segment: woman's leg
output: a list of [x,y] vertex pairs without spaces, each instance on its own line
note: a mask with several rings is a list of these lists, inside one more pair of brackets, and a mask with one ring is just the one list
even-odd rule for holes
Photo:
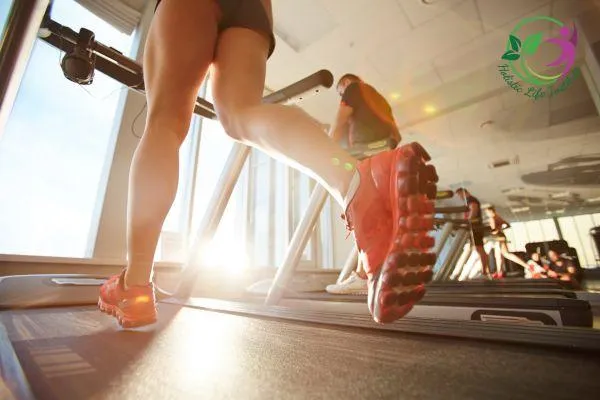
[[494,248],[494,254],[496,266],[496,273],[503,273],[503,262],[502,258],[501,243],[500,246]]
[[134,155],[129,178],[127,225],[127,248],[128,264],[126,270],[121,275],[110,278],[100,289],[99,306],[101,310],[117,317],[121,326],[132,327],[153,323],[156,319],[153,288],[150,284],[155,251],[164,220],[174,200],[178,184],[179,158],[179,149],[188,131],[197,94],[213,57],[217,33],[218,10],[213,0],[163,0],[157,10],[148,35],[144,56],[144,77],[148,110],[145,131]]
[[134,156],[130,174],[127,229],[128,265],[125,280],[127,286],[149,284],[155,251],[164,220],[174,200],[178,184],[179,158],[179,149],[188,131],[196,98],[212,59],[217,36],[218,8],[213,0],[163,0],[157,10],[151,26],[144,53],[144,75],[148,108],[145,131]]
[[403,266],[398,258],[405,249],[393,247],[401,239],[398,226],[400,189],[395,185],[404,178],[396,168],[406,157],[425,158],[418,148],[391,151],[377,155],[359,164],[337,144],[331,140],[317,122],[298,108],[279,105],[261,104],[261,98],[263,93],[269,42],[266,35],[245,28],[233,27],[221,32],[211,75],[216,112],[227,133],[236,140],[258,148],[270,155],[306,173],[321,183],[346,211],[347,222],[353,228],[357,243],[365,253],[364,268],[369,276],[369,308],[377,321],[388,322],[399,318],[407,313],[415,302],[421,299],[424,293],[422,283],[431,279],[431,272],[429,268]]
[[330,139],[320,124],[299,108],[273,104],[262,104],[268,49],[268,41],[266,37],[256,32],[241,28],[229,28],[220,35],[215,62],[211,74],[215,104],[221,122],[230,136],[239,141],[260,149],[266,153],[309,175],[327,188],[337,201],[344,207],[344,198],[355,172],[356,161],[337,144]]
[[523,267],[524,269],[528,269],[528,267],[527,263],[514,254],[510,253],[508,250],[506,243],[500,243],[501,253],[503,257],[516,263]]

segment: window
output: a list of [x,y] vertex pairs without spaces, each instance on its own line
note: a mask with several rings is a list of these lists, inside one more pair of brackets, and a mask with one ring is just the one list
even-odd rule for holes
[[318,267],[322,267],[328,269],[335,268],[334,261],[334,254],[332,216],[333,203],[334,201],[331,196],[328,196],[320,216],[319,223],[319,242],[320,258]]
[[247,215],[246,208],[248,164],[246,164],[235,187],[230,200],[227,206],[207,256],[204,261],[206,267],[220,267],[225,269],[230,272],[235,273],[248,268],[251,264],[246,236],[247,229]]
[[528,234],[525,223],[521,222],[511,223],[511,229],[506,231],[507,238],[509,242],[508,244],[509,250],[514,251],[525,251],[525,245],[530,242]]
[[[295,171],[294,176],[294,182],[292,188],[292,192],[294,195],[294,218],[293,229],[295,230],[300,222],[306,214],[312,192],[315,185],[314,181],[306,175],[298,171]],[[314,252],[313,245],[314,233],[309,240],[302,254],[301,261],[309,263],[313,265],[315,261],[313,256]]]
[[286,186],[286,174],[288,174],[289,168],[281,162],[275,162],[275,222],[275,239],[274,243],[275,249],[275,253],[274,257],[275,261],[275,266],[279,266],[283,261],[287,247],[288,247],[290,234],[288,231],[289,227],[287,222],[289,217],[288,208],[285,204],[289,197],[285,194]]
[[556,225],[553,219],[545,219],[539,221],[542,230],[543,236],[543,240],[546,241],[559,240],[560,238]]
[[545,219],[543,220],[537,220],[525,222],[525,226],[527,231],[529,242],[539,242],[555,240],[559,238],[553,219]]
[[[97,72],[93,85],[83,88],[65,79],[59,65],[62,53],[39,39],[35,45],[6,128],[0,136],[0,188],[0,253],[46,256],[88,257],[91,253],[106,184],[106,176],[114,148],[117,127],[121,115],[120,96],[126,89],[119,83]],[[95,32],[97,39],[127,54],[132,44],[132,37],[123,34],[72,0],[56,0],[53,7],[53,18],[75,30],[83,26]],[[0,13],[4,13],[7,2],[1,2]]]
[[184,262],[188,243],[187,239],[189,235],[189,223],[191,211],[190,206],[194,165],[196,158],[200,129],[202,122],[200,116],[194,115],[187,136],[182,145],[179,152],[179,181],[178,188],[175,199],[163,225],[161,234],[155,255],[155,260],[159,261]]
[[563,217],[558,219],[564,240],[568,242],[570,246],[576,249],[580,263],[584,267],[596,266],[592,239],[589,232],[592,227],[596,225],[593,216],[589,214],[587,215],[581,215],[573,217]]
[[0,2],[0,32],[4,32],[5,25],[7,21],[9,13],[13,3],[12,1],[5,1],[7,0]]
[[270,259],[271,250],[270,245],[270,240],[274,233],[270,230],[271,212],[270,191],[271,187],[270,172],[271,160],[267,155],[258,150],[252,149],[252,157],[253,181],[254,185],[252,218],[254,230],[253,233],[253,250],[252,265],[260,267],[271,266]]
[[[217,185],[227,159],[233,147],[234,142],[225,133],[221,125],[218,121],[203,119],[200,132],[198,156],[195,181],[191,203],[192,208],[189,245],[194,245],[193,241],[204,218],[210,201],[215,191],[219,189]],[[246,240],[247,202],[248,163],[246,163],[227,206],[212,243],[208,245],[201,261],[202,266],[207,268],[224,267],[233,270],[237,270],[247,267],[248,261]],[[208,83],[205,97],[208,101],[212,101],[212,92]],[[191,179],[193,174],[189,174],[187,179]]]
[[541,242],[555,240],[559,240],[559,235],[555,225],[553,219],[543,219],[524,222],[517,222],[511,223],[511,228],[505,231],[508,241],[508,247],[510,251],[525,251],[525,244],[533,242]]
[[[583,215],[575,216],[574,220],[576,224],[581,242],[581,253],[579,253],[579,257],[583,259],[581,262],[582,265],[590,266],[595,264],[595,259],[590,232],[591,228],[594,227],[594,222],[591,215]],[[585,263],[582,261],[585,260]]]

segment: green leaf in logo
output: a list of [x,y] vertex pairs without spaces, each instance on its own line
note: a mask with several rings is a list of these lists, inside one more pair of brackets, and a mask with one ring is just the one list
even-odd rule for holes
[[543,37],[543,33],[539,32],[526,37],[523,43],[522,50],[523,53],[531,55],[535,53],[540,45],[542,41]]
[[506,60],[510,60],[512,61],[517,60],[520,58],[520,54],[514,52],[510,50],[506,52],[505,52],[501,58]]
[[509,38],[510,45],[513,51],[518,53],[520,51],[521,43],[520,39],[517,37],[513,35],[510,35]]

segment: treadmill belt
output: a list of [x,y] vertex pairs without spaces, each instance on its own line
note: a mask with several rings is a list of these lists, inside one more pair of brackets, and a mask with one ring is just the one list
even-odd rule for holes
[[5,311],[0,315],[34,393],[38,399],[166,399],[170,398],[243,399],[283,398],[288,399],[363,399],[367,398],[390,399],[408,398],[433,399],[480,399],[585,398],[600,391],[600,362],[590,354],[563,350],[462,340],[254,318],[206,311],[160,303],[160,324],[137,331],[123,331],[118,328],[112,318],[101,314],[94,307],[40,309]]

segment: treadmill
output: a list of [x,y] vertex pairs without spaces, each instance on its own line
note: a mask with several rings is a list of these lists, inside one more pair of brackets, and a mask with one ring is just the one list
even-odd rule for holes
[[[135,331],[124,331],[115,326],[115,320],[99,313],[88,299],[106,277],[83,274],[12,276],[0,280],[0,367],[2,396],[19,399],[132,398],[243,398],[247,399],[280,398],[432,398],[440,395],[439,383],[444,382],[445,397],[504,399],[509,382],[512,398],[564,398],[598,392],[600,365],[590,351],[600,351],[600,336],[596,330],[563,326],[569,323],[546,324],[542,321],[501,322],[496,319],[446,319],[439,315],[417,318],[406,318],[389,325],[375,325],[363,304],[354,302],[298,300],[284,294],[283,287],[274,287],[265,303],[192,298],[186,293],[193,286],[196,273],[191,264],[184,270],[181,284],[173,294],[159,291],[161,315],[155,326]],[[5,43],[19,43],[32,28],[39,26],[49,0],[19,0],[14,3],[9,20],[10,28],[0,51],[0,61],[17,59],[21,54]],[[235,182],[238,176],[224,181],[213,197],[207,219],[202,224],[200,237],[205,239],[214,233]],[[76,33],[45,19],[44,25],[50,34],[43,39],[63,49],[77,41]],[[240,145],[233,149],[223,175],[240,169],[247,149]],[[310,87],[331,85],[331,75],[325,72],[311,76]],[[214,119],[210,103],[199,98],[195,112]],[[112,53],[110,48],[96,44],[95,50],[116,61],[123,56]],[[16,63],[1,62],[0,81],[5,80]],[[291,247],[286,258],[291,266],[298,248]],[[539,307],[560,303],[555,299],[540,299]],[[119,77],[117,61],[105,73]],[[306,93],[306,80],[295,86],[296,93]],[[546,376],[562,376],[561,381],[538,379],[542,373]],[[485,366],[510,364],[512,368],[495,368],[493,373]],[[443,308],[447,311],[461,307],[455,297],[454,304]],[[130,62],[127,76],[139,75]],[[501,300],[494,308],[503,309],[509,305]],[[299,230],[292,244],[302,242]],[[279,98],[287,98],[290,91],[278,94]],[[578,372],[564,376],[565,369]],[[362,311],[343,310],[348,306]],[[304,219],[299,228],[309,225]]]
[[[565,292],[513,293],[502,289],[493,298],[485,291],[453,287],[447,291],[434,283],[424,303],[415,308],[409,317],[419,319],[422,315],[461,320],[481,319],[481,315],[494,315],[503,319],[506,313],[520,315],[520,320],[538,324],[542,321],[558,326],[590,326],[592,319],[589,303],[574,298]],[[106,277],[56,274],[47,275],[8,276],[0,279],[0,304],[5,307],[26,307],[33,304],[92,304],[96,303],[97,289]],[[210,242],[215,233],[228,201],[249,153],[248,147],[235,143],[223,169],[219,183],[209,204],[205,219],[198,230],[187,267],[183,270],[180,284],[175,292],[169,293],[158,289],[158,298],[188,299],[198,275],[198,269],[193,267],[204,244]],[[284,259],[264,300],[267,305],[275,306],[283,300],[283,295],[294,274],[300,257],[328,194],[323,187],[317,186],[312,193],[306,213],[298,225]],[[97,55],[96,68],[133,89],[142,91],[141,66],[112,48],[94,41],[89,46]],[[322,70],[288,87],[264,97],[265,102],[287,103],[302,100],[307,93],[318,93],[322,87],[330,87],[333,83],[333,77],[329,71]],[[45,13],[42,22],[44,34],[42,40],[64,51],[70,51],[79,40],[79,34],[51,19],[49,13]],[[364,158],[389,148],[390,144],[386,141],[379,141],[351,149],[355,156]],[[212,104],[198,97],[194,112],[206,118],[216,119]],[[336,295],[321,302],[324,307],[330,307],[332,302],[339,302],[340,312],[356,313],[352,303]],[[307,299],[310,309],[314,309],[313,299]],[[466,310],[460,313],[451,311],[458,308]],[[541,313],[546,314],[545,318],[535,317]],[[366,308],[361,306],[361,313],[367,313]],[[566,313],[573,313],[571,317],[565,317]],[[325,300],[326,296],[322,294],[319,299]],[[363,298],[353,298],[361,302]]]

